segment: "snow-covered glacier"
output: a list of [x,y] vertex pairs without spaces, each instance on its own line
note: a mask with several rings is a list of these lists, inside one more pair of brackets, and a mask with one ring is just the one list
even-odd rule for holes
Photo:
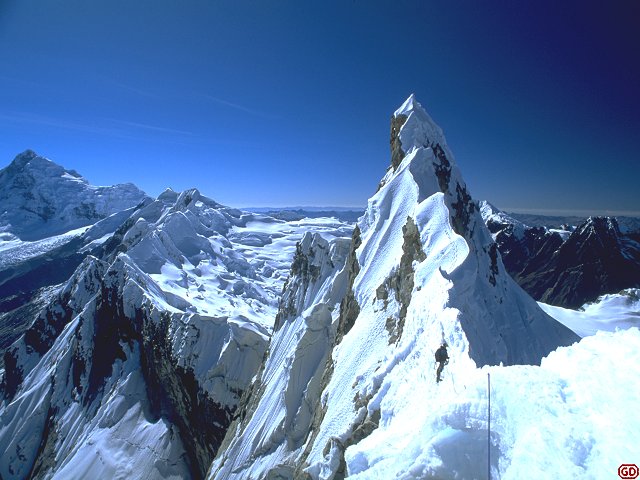
[[239,401],[262,362],[280,297],[298,241],[311,229],[329,239],[350,237],[352,227],[336,220],[323,219],[286,222],[225,207],[191,189],[180,194],[168,190],[153,201],[145,201],[87,256],[66,283],[56,289],[23,336],[5,351],[0,404],[0,477],[4,479],[36,478],[202,478],[209,467]]
[[31,150],[27,150],[16,157],[9,166],[0,171],[0,203],[3,207],[0,211],[0,239],[5,240],[5,236],[16,236],[23,240],[31,241],[53,236],[81,227],[91,225],[97,221],[122,210],[135,206],[147,196],[134,185],[130,183],[106,187],[90,185],[86,179],[73,170],[67,170]]

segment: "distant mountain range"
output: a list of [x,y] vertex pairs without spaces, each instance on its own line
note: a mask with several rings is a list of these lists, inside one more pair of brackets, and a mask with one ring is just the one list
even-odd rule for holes
[[312,218],[333,217],[342,221],[354,223],[363,215],[364,209],[337,207],[283,207],[281,208],[248,208],[247,211],[259,212],[282,220],[291,221],[301,220],[304,218]]
[[[590,217],[576,226],[562,224],[560,228],[537,226],[531,227],[485,202],[481,206],[483,217],[500,251],[505,267],[512,277],[534,298],[549,304],[571,308],[579,308],[585,303],[594,301],[603,294],[616,293],[626,288],[640,287],[640,244],[637,240],[636,219],[625,218],[625,230],[621,229],[615,217]],[[540,221],[544,218],[536,217]]]

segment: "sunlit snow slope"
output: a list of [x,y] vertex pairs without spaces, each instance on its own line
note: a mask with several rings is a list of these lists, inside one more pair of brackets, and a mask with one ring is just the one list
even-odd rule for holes
[[593,335],[600,331],[612,331],[628,329],[632,327],[640,328],[640,289],[630,288],[619,293],[602,295],[597,301],[583,305],[580,309],[575,310],[549,305],[539,302],[539,304],[543,310],[582,337]]
[[[472,410],[462,411],[450,418],[444,417],[457,393],[482,365],[538,364],[550,351],[578,340],[576,335],[544,313],[505,272],[496,247],[462,179],[440,129],[412,96],[393,114],[391,129],[392,164],[354,232],[351,249],[341,270],[318,267],[314,283],[325,286],[296,304],[272,338],[266,363],[236,424],[231,427],[224,446],[209,472],[211,478],[342,478],[346,475],[367,478],[471,478],[469,462],[476,464],[487,443],[482,416]],[[443,340],[448,341],[451,360],[446,370],[447,380],[439,386],[435,381],[433,353]],[[300,255],[309,265],[318,259],[317,248],[312,244]],[[297,293],[305,283],[303,274],[293,271],[289,284]],[[508,452],[512,441],[498,436],[494,440],[497,451]],[[331,258],[332,246],[323,245],[323,259]],[[483,408],[475,395],[472,409]],[[458,449],[461,444],[470,454],[470,458]]]
[[169,190],[153,201],[142,204],[109,238],[103,238],[95,256],[88,256],[66,283],[39,312],[27,332],[6,351],[0,403],[0,476],[3,480],[25,478],[202,478],[210,465],[241,396],[261,364],[296,244],[309,229],[330,240],[351,235],[352,227],[332,219],[286,222],[225,207],[191,190],[178,194]]
[[9,166],[0,170],[0,353],[22,334],[38,310],[50,300],[88,254],[97,247],[105,237],[112,234],[132,213],[132,209],[145,201],[152,200],[132,184],[99,187],[91,185],[80,175],[28,150],[16,156]]

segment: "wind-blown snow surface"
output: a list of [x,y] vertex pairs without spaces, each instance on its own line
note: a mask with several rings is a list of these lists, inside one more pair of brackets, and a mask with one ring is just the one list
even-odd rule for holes
[[[456,389],[463,389],[467,380],[482,374],[478,367],[489,364],[539,364],[543,357],[561,345],[569,345],[579,337],[544,313],[506,274],[496,248],[462,180],[440,130],[412,96],[392,118],[392,164],[354,233],[352,249],[341,272],[327,270],[326,279],[334,278],[338,285],[348,284],[342,301],[326,292],[291,309],[289,322],[273,335],[266,365],[252,391],[257,399],[247,401],[243,414],[226,438],[228,445],[210,469],[210,478],[297,478],[305,474],[317,480],[345,477],[370,478],[481,478],[478,456],[487,454],[478,394],[472,394],[473,402],[447,418]],[[451,360],[446,375],[461,381],[437,386],[432,353],[444,339],[448,342]],[[306,361],[300,360],[302,348],[320,328],[330,335]],[[508,467],[513,439],[506,435],[493,438],[502,467]],[[301,405],[299,397],[286,395],[291,389],[305,395]],[[293,289],[299,291],[301,282],[293,280]],[[317,257],[303,252],[302,259]]]
[[0,477],[6,480],[30,476],[48,478],[201,478],[207,469],[242,394],[260,366],[276,313],[279,299],[298,242],[309,229],[330,240],[351,235],[352,227],[332,219],[286,222],[227,208],[191,190],[179,194],[168,190],[156,200],[140,206],[114,234],[105,240],[97,230],[93,236],[100,245],[100,259],[89,255],[36,318],[26,334],[7,350],[0,402]]
[[635,441],[640,423],[640,417],[633,411],[640,398],[640,388],[635,380],[640,373],[640,332],[635,328],[614,333],[601,332],[572,346],[560,348],[542,360],[541,366],[486,367],[448,373],[436,391],[432,387],[433,370],[424,370],[415,376],[395,379],[400,385],[386,396],[389,400],[382,412],[379,435],[371,435],[345,452],[349,479],[487,479],[487,437],[488,415],[487,374],[491,374],[491,478],[504,480],[553,478],[570,480],[576,478],[594,480],[616,477],[619,464],[637,462],[640,449]]
[[631,288],[616,294],[609,294],[603,295],[595,302],[585,304],[578,310],[567,309],[539,302],[540,307],[550,315],[582,337],[593,335],[600,331],[613,331],[635,327],[640,328],[640,289]]

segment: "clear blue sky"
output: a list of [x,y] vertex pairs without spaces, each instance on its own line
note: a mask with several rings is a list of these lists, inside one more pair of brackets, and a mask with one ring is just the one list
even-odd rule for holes
[[475,199],[487,199],[505,210],[640,211],[640,28],[640,2],[540,1],[390,1],[358,0],[328,1],[0,0],[0,166],[6,166],[18,152],[31,148],[100,185],[131,181],[154,196],[168,186],[180,190],[194,186],[210,197],[232,206],[330,205],[363,207],[389,164],[389,117],[412,91],[442,129]]

